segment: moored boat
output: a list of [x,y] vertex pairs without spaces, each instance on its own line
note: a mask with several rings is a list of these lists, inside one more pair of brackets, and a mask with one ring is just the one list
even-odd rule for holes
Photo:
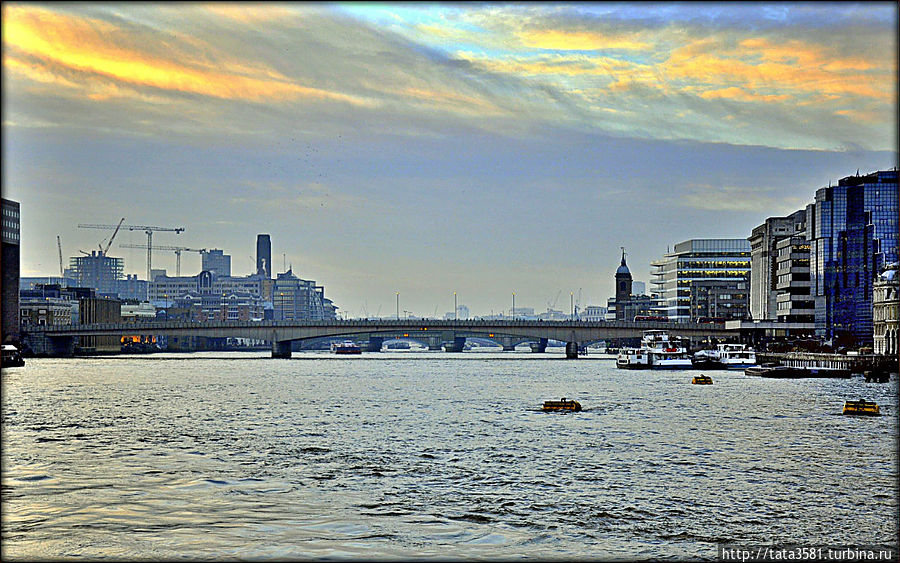
[[693,367],[705,369],[745,369],[757,364],[755,351],[743,344],[729,343],[718,344],[716,350],[701,350],[695,353],[692,358]]
[[25,365],[25,363],[18,349],[14,345],[8,344],[4,344],[2,347],[2,367],[6,368],[9,367],[21,367]]
[[662,330],[644,330],[640,348],[622,348],[617,357],[617,367],[627,369],[689,369],[693,367],[686,348],[676,339],[670,338],[667,332]]
[[852,373],[848,370],[844,369],[809,367],[799,367],[779,365],[750,366],[744,370],[745,375],[756,376],[770,378],[849,378]]
[[623,348],[617,353],[616,366],[623,369],[644,369],[649,368],[649,355],[640,349],[632,348]]
[[335,354],[361,354],[362,350],[360,346],[353,342],[348,340],[340,343],[332,345],[332,349]]

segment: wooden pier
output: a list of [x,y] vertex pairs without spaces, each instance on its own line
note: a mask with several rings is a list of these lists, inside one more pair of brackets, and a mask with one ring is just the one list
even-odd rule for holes
[[854,374],[863,374],[867,372],[878,373],[898,373],[898,357],[869,354],[852,355],[817,353],[801,352],[773,353],[757,352],[757,361],[760,365],[769,364],[774,364],[792,367],[847,370]]

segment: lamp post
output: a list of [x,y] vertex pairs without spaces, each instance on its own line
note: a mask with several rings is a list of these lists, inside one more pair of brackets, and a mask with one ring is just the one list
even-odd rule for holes
[[571,320],[575,321],[574,320],[574,293],[570,291],[570,302]]
[[515,292],[512,292],[512,303],[511,316],[514,320],[515,318]]
[[396,315],[398,322],[400,319],[399,298],[400,293],[396,291]]
[[458,315],[457,296],[457,292],[453,292],[454,298],[454,320],[458,320]]

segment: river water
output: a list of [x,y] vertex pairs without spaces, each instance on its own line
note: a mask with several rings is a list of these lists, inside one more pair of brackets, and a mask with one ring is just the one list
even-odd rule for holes
[[[629,372],[598,356],[564,361],[561,353],[396,351],[349,357],[320,352],[295,353],[292,360],[272,360],[263,353],[203,353],[81,359],[31,359],[26,367],[2,371],[2,558],[218,559],[251,558],[716,559],[716,544],[896,545],[898,534],[898,392],[896,375],[889,384],[869,384],[860,379],[771,380],[744,376],[742,372],[710,371],[712,386],[691,385],[692,372]],[[844,400],[877,400],[883,417],[841,416]],[[578,413],[542,413],[543,400],[575,397],[585,409]]]

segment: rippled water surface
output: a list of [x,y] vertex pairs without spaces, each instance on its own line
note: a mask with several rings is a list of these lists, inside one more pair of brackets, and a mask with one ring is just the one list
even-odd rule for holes
[[[715,559],[717,543],[896,544],[898,530],[897,381],[872,385],[860,379],[771,380],[712,370],[713,386],[690,385],[693,372],[629,372],[595,356],[568,362],[559,354],[399,352],[343,357],[306,351],[289,360],[272,360],[261,354],[205,354],[87,359],[36,359],[2,374],[2,545],[4,560],[15,558],[416,558]],[[882,417],[841,416],[845,399],[877,400]],[[541,402],[566,396],[582,402],[581,413],[542,413]]]

